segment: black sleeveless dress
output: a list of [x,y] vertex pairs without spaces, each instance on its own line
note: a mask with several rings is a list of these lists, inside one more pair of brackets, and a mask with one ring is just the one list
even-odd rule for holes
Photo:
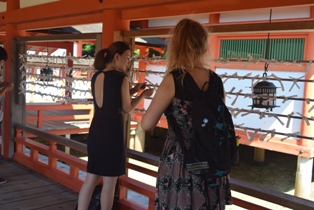
[[[87,146],[88,154],[87,172],[98,175],[105,176],[119,176],[125,174],[125,161],[124,138],[124,130],[122,110],[122,102],[121,87],[123,80],[126,75],[116,70],[111,70],[109,71],[99,71],[93,75],[91,83],[94,106],[94,116],[89,130]],[[105,74],[103,90],[103,107],[98,107],[95,98],[95,91],[94,87],[96,78],[100,74]]]

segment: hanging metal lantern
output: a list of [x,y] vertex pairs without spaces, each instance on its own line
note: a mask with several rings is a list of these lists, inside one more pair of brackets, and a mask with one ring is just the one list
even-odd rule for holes
[[258,83],[253,87],[253,94],[257,96],[252,98],[253,105],[251,105],[252,109],[255,108],[263,108],[270,109],[271,112],[273,107],[278,107],[280,106],[276,106],[276,89],[277,87],[272,83],[267,81],[263,81]]
[[53,81],[51,77],[52,75],[53,77],[53,70],[51,68],[47,67],[46,67],[42,69],[41,68],[40,73],[42,76],[40,80],[41,81],[46,81],[48,82]]

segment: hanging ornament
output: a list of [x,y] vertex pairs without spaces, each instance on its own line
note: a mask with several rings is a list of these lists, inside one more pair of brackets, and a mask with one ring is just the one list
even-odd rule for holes
[[[254,97],[252,97],[252,99],[253,105],[249,105],[253,108],[265,108],[268,110],[272,111],[273,108],[279,106],[276,106],[276,88],[277,88],[273,83],[266,81],[268,68],[269,63],[265,62],[264,68],[263,81],[257,83],[253,88],[253,93]],[[269,54],[270,37],[270,33],[268,33],[268,37],[266,43],[266,50],[265,59],[268,60]],[[270,21],[268,22],[271,22],[271,18],[272,10],[270,10]]]

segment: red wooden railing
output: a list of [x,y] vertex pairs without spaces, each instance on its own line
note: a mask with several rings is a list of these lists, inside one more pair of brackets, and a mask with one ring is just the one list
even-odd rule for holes
[[[37,172],[42,174],[78,192],[83,182],[79,175],[80,170],[85,171],[87,162],[57,149],[56,144],[60,144],[81,152],[86,153],[87,151],[86,145],[76,141],[45,132],[39,129],[17,124],[16,127],[16,137],[14,138],[16,149],[14,156],[14,160]],[[120,177],[120,195],[117,207],[118,210],[135,209],[143,210],[147,209],[151,210],[154,209],[154,202],[155,188],[147,184],[124,175]],[[242,181],[231,179],[231,185],[232,189],[238,192],[258,198],[286,207],[294,209],[314,209],[314,202],[261,187],[256,186]],[[158,165],[158,157],[148,154],[142,153],[127,149],[126,154],[128,158],[134,159],[156,166]],[[148,197],[148,208],[142,206],[130,200],[126,196],[126,192],[127,188],[131,190]],[[269,208],[258,205],[242,199],[234,198],[234,204],[241,207],[249,209],[264,210]],[[155,177],[157,172],[131,163],[127,162],[125,167]],[[26,133],[31,133],[31,134],[45,139],[49,141],[49,146],[42,144],[22,136]],[[57,166],[57,161],[61,161],[69,166],[69,170],[63,170]],[[44,162],[39,159],[39,153],[48,157],[48,162]],[[25,152],[25,146],[30,150],[29,154]]]
[[[49,130],[49,132],[59,135],[72,134],[87,133],[89,129],[89,126],[80,127],[75,125],[71,126],[65,123],[65,121],[84,122],[90,125],[91,119],[92,121],[93,113],[94,109],[93,104],[81,105],[83,104],[53,104],[49,105],[37,104],[28,104],[26,107],[26,122],[29,124],[33,124],[34,120],[36,122],[35,127],[44,129],[45,130]],[[52,127],[44,127],[45,122],[50,122],[54,121],[56,125]],[[48,113],[52,111],[54,113]],[[36,114],[33,113],[36,112]]]

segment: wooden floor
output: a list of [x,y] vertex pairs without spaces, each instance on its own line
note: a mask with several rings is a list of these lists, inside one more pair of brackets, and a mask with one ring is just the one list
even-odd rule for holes
[[4,184],[0,184],[0,210],[33,210],[37,209],[54,210],[61,209],[70,210],[74,210],[77,202],[78,194],[75,192],[27,168],[11,160],[3,160],[0,156],[0,176],[8,180],[8,182]]

